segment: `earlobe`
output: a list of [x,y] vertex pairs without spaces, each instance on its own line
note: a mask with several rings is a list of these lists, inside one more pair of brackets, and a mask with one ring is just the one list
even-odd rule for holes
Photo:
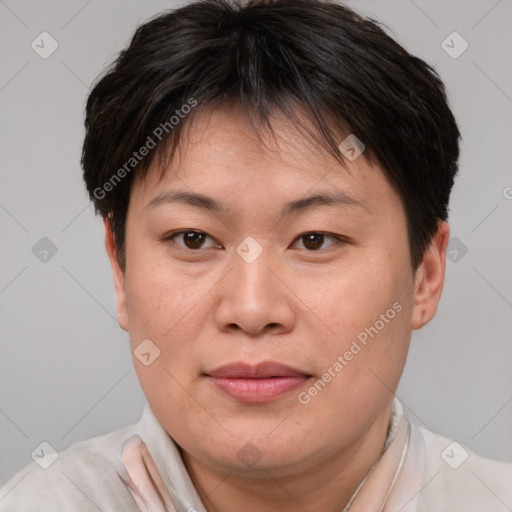
[[438,221],[438,229],[424,255],[423,261],[417,270],[415,276],[414,302],[412,318],[412,329],[419,329],[428,323],[435,315],[440,300],[445,278],[446,262],[446,251],[449,239],[450,231],[448,223],[444,221]]
[[105,247],[111,266],[116,297],[117,313],[119,326],[124,330],[128,332],[128,316],[126,308],[125,279],[124,273],[117,259],[117,253],[115,243],[115,238],[111,228],[110,222],[108,218],[104,218],[105,236]]

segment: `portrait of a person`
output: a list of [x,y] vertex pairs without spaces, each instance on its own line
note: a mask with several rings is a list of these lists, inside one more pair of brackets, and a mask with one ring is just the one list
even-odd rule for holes
[[95,83],[87,99],[82,157],[83,179],[94,208],[103,221],[106,253],[112,269],[119,325],[129,336],[134,368],[147,401],[139,423],[73,444],[45,471],[33,472],[0,501],[0,511],[269,512],[492,512],[512,508],[512,465],[485,457],[415,421],[395,394],[405,365],[413,331],[419,330],[435,317],[445,282],[450,194],[458,172],[460,132],[439,74],[421,59],[409,53],[378,24],[339,2],[324,0],[195,0],[165,11],[140,24],[128,45]]

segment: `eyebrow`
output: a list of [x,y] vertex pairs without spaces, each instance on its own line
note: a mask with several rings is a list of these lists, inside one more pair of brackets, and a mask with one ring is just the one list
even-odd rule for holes
[[[283,217],[304,212],[318,206],[332,206],[345,208],[348,207],[364,210],[368,210],[363,201],[337,189],[332,192],[322,192],[299,199],[287,202],[283,207],[280,214]],[[153,210],[167,204],[178,203],[191,205],[205,209],[213,212],[224,213],[229,212],[229,208],[224,205],[213,198],[202,194],[178,190],[164,192],[157,195],[144,207],[145,211]]]

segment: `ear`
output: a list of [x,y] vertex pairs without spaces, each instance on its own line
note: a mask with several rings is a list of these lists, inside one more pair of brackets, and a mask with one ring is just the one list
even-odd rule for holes
[[444,221],[438,221],[438,229],[424,255],[423,260],[416,272],[415,277],[414,302],[412,318],[412,329],[419,329],[428,323],[435,315],[440,300],[445,278],[446,262],[446,252],[450,233],[450,229],[448,223]]
[[119,325],[123,330],[128,331],[128,316],[126,308],[125,281],[125,277],[117,258],[117,253],[115,243],[115,238],[111,228],[110,220],[106,217],[104,218],[105,236],[105,246],[108,257],[109,258],[112,271],[116,297],[116,301]]

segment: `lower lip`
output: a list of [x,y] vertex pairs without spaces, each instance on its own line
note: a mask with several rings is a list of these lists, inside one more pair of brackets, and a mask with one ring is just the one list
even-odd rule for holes
[[209,377],[212,383],[229,395],[237,400],[245,402],[258,403],[274,400],[282,396],[299,387],[310,378],[307,376],[295,376],[291,377],[279,377],[255,379]]

